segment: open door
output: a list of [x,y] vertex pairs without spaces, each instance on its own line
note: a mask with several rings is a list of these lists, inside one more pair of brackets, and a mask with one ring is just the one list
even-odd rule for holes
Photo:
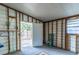
[[22,20],[21,25],[21,50],[22,50],[27,47],[30,46],[32,46],[32,39],[33,41],[32,34],[32,23],[24,22]]
[[22,20],[21,25],[21,51],[23,51],[29,47],[38,46],[43,46],[43,24],[39,23],[41,24],[33,23],[24,22]]

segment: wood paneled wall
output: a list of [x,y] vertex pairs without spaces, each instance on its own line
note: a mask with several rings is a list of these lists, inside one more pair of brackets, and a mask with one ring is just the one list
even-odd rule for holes
[[[3,48],[0,48],[0,54],[7,54],[7,53],[13,52],[21,49],[21,39],[20,39],[21,37],[20,37],[20,23],[21,21],[24,21],[24,22],[30,22],[30,23],[44,23],[38,19],[37,19],[29,15],[28,15],[19,11],[4,5],[2,4],[0,4],[0,43],[4,45],[4,47]],[[6,33],[5,37],[3,34]],[[3,35],[3,36],[2,36]],[[7,36],[6,35],[7,35]]]
[[[5,54],[10,52],[10,36],[9,36],[11,31],[12,33],[13,31],[14,30],[10,30],[9,25],[10,27],[9,21],[9,17],[17,19],[16,20],[16,31],[15,29],[16,35],[16,50],[20,50],[21,49],[20,40],[21,42],[20,35],[20,22],[23,21],[28,22],[39,23],[43,23],[44,25],[44,29],[43,27],[44,33],[44,42],[47,43],[48,41],[48,36],[51,32],[52,33],[54,34],[53,45],[54,47],[63,48],[61,49],[66,49],[66,39],[67,29],[66,31],[67,27],[67,19],[70,18],[74,17],[79,16],[79,15],[76,15],[62,18],[53,20],[51,21],[43,22],[38,19],[36,19],[36,18],[31,16],[19,11],[9,7],[2,4],[0,4],[0,22],[1,22],[3,23],[0,23],[1,27],[0,25],[0,33],[3,32],[3,33],[6,32],[7,36],[5,37],[7,38],[3,37],[0,36],[1,39],[0,40],[0,42],[3,42],[3,44],[5,39],[6,39],[6,42],[3,49],[0,48],[0,54]],[[5,21],[2,22],[3,19]],[[5,24],[8,23],[8,25]]]
[[[53,47],[62,48],[60,49],[70,50],[70,45],[69,47],[70,43],[70,39],[68,33],[69,35],[69,30],[71,35],[71,33],[72,33],[77,34],[76,45],[76,53],[79,53],[79,44],[78,46],[79,42],[79,37],[78,39],[79,35],[79,32],[78,34],[79,28],[78,30],[79,23],[78,25],[79,19],[79,15],[75,15],[77,16],[74,16],[66,18],[60,18],[62,19],[55,20],[44,22],[45,27],[44,31],[45,29],[44,34],[45,32],[45,38],[44,38],[46,45],[48,42],[48,40],[49,36],[48,38],[49,34],[53,33],[54,35],[53,43]],[[70,30],[69,28],[73,28],[72,27],[74,28]],[[71,25],[70,26],[70,27],[67,26]],[[74,22],[74,26],[73,24]],[[73,22],[72,23],[72,21],[73,21]],[[75,24],[76,24],[76,25],[75,26]],[[73,31],[73,30],[74,30],[75,31]],[[71,32],[71,31],[72,31],[72,32]]]
[[53,42],[53,46],[59,48],[65,49],[65,35],[66,29],[65,31],[66,27],[65,28],[66,24],[65,21],[67,20],[64,19],[60,19],[62,20],[50,21],[52,22],[47,22],[43,23],[45,24],[45,41],[47,45],[48,39],[49,34],[52,34],[53,32],[54,37]]

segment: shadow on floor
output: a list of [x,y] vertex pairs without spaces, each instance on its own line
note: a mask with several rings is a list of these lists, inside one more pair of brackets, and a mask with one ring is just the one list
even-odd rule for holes
[[20,51],[15,52],[8,55],[77,55],[75,53],[68,51],[56,48],[52,47],[54,48],[49,48],[45,46],[41,47],[25,47]]

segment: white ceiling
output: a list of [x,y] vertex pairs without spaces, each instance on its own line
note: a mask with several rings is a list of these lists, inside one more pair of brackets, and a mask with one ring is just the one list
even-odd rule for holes
[[6,5],[16,9],[23,12],[28,14],[41,20],[46,21],[53,20],[54,19],[61,18],[66,16],[70,16],[74,15],[79,14],[79,4],[77,3],[3,3]]

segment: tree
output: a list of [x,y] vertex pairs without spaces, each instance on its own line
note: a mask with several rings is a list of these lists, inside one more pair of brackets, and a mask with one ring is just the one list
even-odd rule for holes
[[21,25],[21,29],[24,30],[30,31],[32,29],[32,25],[28,23],[22,23]]

